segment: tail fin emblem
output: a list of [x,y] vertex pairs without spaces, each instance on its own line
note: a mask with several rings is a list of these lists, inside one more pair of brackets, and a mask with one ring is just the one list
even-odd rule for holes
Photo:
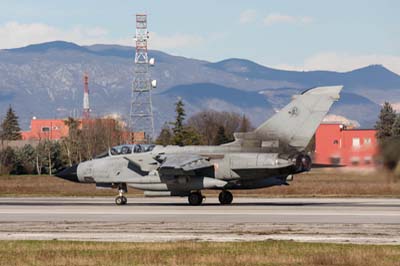
[[295,105],[288,113],[292,115],[293,116],[297,116],[298,115],[298,111],[299,111],[297,107]]

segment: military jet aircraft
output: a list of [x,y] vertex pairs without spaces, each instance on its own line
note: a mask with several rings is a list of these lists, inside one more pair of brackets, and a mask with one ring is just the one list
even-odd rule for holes
[[70,181],[86,183],[95,183],[98,188],[118,188],[119,194],[114,201],[118,205],[123,205],[128,202],[124,195],[129,187],[144,190],[145,196],[187,196],[190,205],[201,205],[204,198],[201,191],[207,189],[220,190],[219,199],[220,204],[231,204],[234,195],[228,190],[245,189],[253,189],[287,184],[292,178],[294,174],[299,174],[310,170],[312,166],[311,157],[305,153],[305,149],[320,123],[329,110],[333,103],[339,99],[342,86],[326,86],[307,90],[299,95],[295,95],[290,103],[253,131],[244,133],[235,133],[233,142],[217,146],[162,146],[138,144],[116,146],[94,159],[80,163],[57,173],[56,176]]

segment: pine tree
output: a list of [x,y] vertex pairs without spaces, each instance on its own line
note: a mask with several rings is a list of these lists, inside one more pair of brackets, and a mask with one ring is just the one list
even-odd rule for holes
[[214,140],[214,145],[218,145],[226,143],[230,141],[226,135],[225,130],[226,129],[222,126],[219,126],[218,129],[217,133]]
[[383,107],[382,107],[380,112],[379,119],[375,126],[376,131],[377,129],[377,135],[376,133],[377,139],[381,141],[388,137],[392,136],[392,128],[394,123],[396,119],[396,114],[389,102],[385,102]]
[[173,126],[172,131],[172,135],[171,144],[176,145],[182,146],[187,145],[201,145],[201,135],[193,128],[189,126],[184,124],[184,120],[186,115],[185,113],[183,99],[179,99],[177,103],[175,108],[176,116],[175,122],[171,123]]
[[15,113],[11,106],[10,106],[4,119],[1,125],[2,132],[1,139],[6,140],[19,140],[22,138],[18,121],[18,117]]
[[175,134],[175,131],[179,131],[183,130],[183,122],[185,118],[186,114],[184,108],[184,104],[182,100],[183,99],[178,99],[178,102],[175,104],[176,106],[175,110],[176,114],[176,118],[174,124],[173,122],[174,127],[173,130]]
[[396,118],[392,126],[391,132],[392,136],[396,137],[400,137],[400,115],[399,113],[396,117]]
[[17,170],[17,174],[34,174],[35,170],[35,161],[36,159],[35,148],[28,144],[23,147],[15,151],[17,160],[16,161],[17,166],[15,167],[19,170]]
[[180,98],[176,104],[175,113],[176,111],[176,117],[175,122],[172,123],[173,127],[172,130],[174,135],[173,138],[173,144],[182,146],[184,143],[185,132],[183,123],[186,115],[185,113],[183,100],[181,99]]

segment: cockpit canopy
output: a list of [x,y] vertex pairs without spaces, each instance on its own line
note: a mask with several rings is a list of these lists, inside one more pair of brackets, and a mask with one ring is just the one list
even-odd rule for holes
[[126,144],[122,145],[114,146],[107,151],[102,153],[95,158],[103,158],[109,156],[123,155],[135,153],[141,153],[148,152],[154,149],[155,145],[153,144]]
[[126,145],[122,145],[116,146],[110,149],[110,155],[119,155],[123,154],[140,153],[151,151],[155,146],[154,144],[124,144]]

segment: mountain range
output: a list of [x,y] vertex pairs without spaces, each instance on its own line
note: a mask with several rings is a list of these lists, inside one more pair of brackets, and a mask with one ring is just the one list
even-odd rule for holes
[[[226,110],[246,114],[256,126],[291,100],[292,95],[312,87],[324,85],[345,85],[341,100],[334,104],[331,113],[344,116],[352,120],[357,120],[363,128],[373,126],[379,113],[380,105],[383,101],[400,102],[400,76],[380,65],[373,65],[347,72],[321,71],[289,71],[270,68],[245,59],[229,59],[218,62],[212,62],[172,55],[159,51],[150,50],[148,56],[156,58],[156,66],[151,69],[152,77],[158,81],[158,87],[153,94],[154,111],[156,126],[158,130],[164,122],[173,120],[174,112],[174,104],[179,96],[185,101],[188,116],[203,109]],[[76,44],[62,41],[54,41],[20,48],[0,50],[0,115],[4,114],[7,107],[11,104],[16,110],[23,128],[27,129],[32,116],[43,118],[62,118],[72,115],[80,115],[82,108],[83,83],[82,76],[86,71],[89,75],[90,99],[93,114],[99,116],[115,113],[127,118],[129,111],[134,62],[134,47],[129,47],[114,45],[102,45],[80,46]]]

